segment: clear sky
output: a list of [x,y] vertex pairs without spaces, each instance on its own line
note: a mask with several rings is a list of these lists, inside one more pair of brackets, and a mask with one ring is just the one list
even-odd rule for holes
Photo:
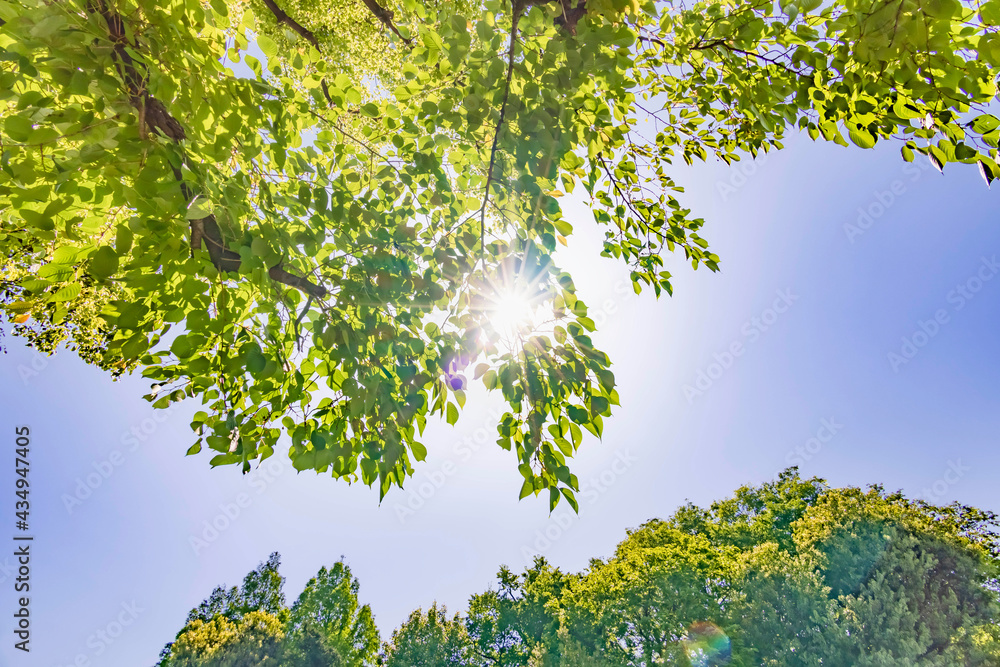
[[[194,403],[160,415],[140,398],[149,386],[138,376],[115,383],[68,353],[41,359],[12,338],[0,363],[1,422],[11,451],[15,424],[32,427],[33,651],[27,658],[12,649],[12,547],[0,549],[0,665],[149,665],[183,623],[186,613],[220,583],[235,584],[271,551],[281,551],[290,600],[319,567],[343,557],[361,581],[361,600],[370,604],[385,637],[412,609],[438,601],[457,611],[471,594],[486,589],[502,562],[519,570],[538,552],[565,569],[580,570],[592,556],[607,556],[628,528],[669,513],[688,499],[704,505],[743,484],[763,482],[791,463],[838,486],[876,483],[939,502],[959,501],[998,511],[1000,326],[1000,230],[995,197],[972,166],[950,165],[943,176],[924,161],[907,167],[892,144],[870,152],[795,138],[778,154],[733,168],[717,163],[677,169],[677,180],[688,186],[685,203],[708,220],[705,235],[722,259],[722,272],[692,271],[675,257],[675,297],[634,296],[624,268],[598,256],[601,234],[580,201],[569,205],[578,232],[564,258],[601,329],[593,338],[613,357],[623,405],[606,424],[604,442],[587,441],[574,465],[585,488],[578,517],[562,504],[551,517],[544,498],[516,501],[521,482],[511,455],[492,444],[496,398],[474,391],[458,425],[431,424],[424,439],[430,453],[405,491],[393,491],[380,506],[376,490],[293,470],[283,455],[244,478],[234,466],[210,471],[207,456],[184,457],[193,440],[186,422]],[[12,450],[0,489],[4,519],[0,537],[9,546],[13,523]]]

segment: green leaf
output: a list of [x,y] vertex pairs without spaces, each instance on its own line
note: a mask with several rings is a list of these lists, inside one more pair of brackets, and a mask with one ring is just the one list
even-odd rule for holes
[[315,450],[322,450],[326,448],[327,442],[325,437],[322,433],[318,431],[314,431],[310,437],[310,441],[313,445]]
[[105,279],[113,275],[118,271],[119,263],[119,259],[114,249],[109,246],[102,246],[90,256],[89,272],[99,279]]
[[596,416],[608,413],[609,407],[609,401],[605,398],[601,396],[593,396],[591,399],[591,413]]
[[492,39],[494,32],[494,28],[485,21],[481,20],[476,23],[476,29],[478,37],[483,41],[488,43]]
[[58,264],[47,264],[39,269],[37,273],[37,277],[53,282],[59,282],[72,279],[74,275],[73,269],[69,266]]
[[23,116],[8,116],[3,125],[8,137],[18,142],[26,142],[31,135],[32,127],[31,121]]
[[573,509],[575,513],[579,514],[579,507],[578,502],[572,489],[561,487],[560,490],[562,494]]
[[40,39],[47,39],[57,31],[67,26],[67,19],[65,15],[60,13],[56,13],[48,16],[36,24],[30,31],[31,36]]
[[265,356],[256,350],[252,350],[247,356],[246,367],[249,372],[255,375],[260,373],[266,368],[267,360]]
[[75,263],[80,253],[78,249],[72,246],[64,245],[56,249],[53,254],[52,263],[68,265]]
[[259,34],[256,41],[259,47],[264,54],[270,58],[276,56],[278,52],[278,46],[271,38],[264,34]]
[[314,468],[316,464],[316,453],[313,449],[299,453],[292,460],[293,467],[300,472]]
[[921,5],[923,10],[928,16],[939,19],[948,19],[961,11],[961,6],[958,0],[922,0]]
[[170,351],[176,356],[181,359],[187,358],[193,355],[195,351],[193,344],[187,335],[182,334],[175,338],[170,347]]
[[601,385],[604,390],[610,392],[615,386],[615,378],[612,371],[605,369],[599,369],[594,372],[598,377]]
[[362,471],[362,480],[367,484],[373,483],[377,476],[377,463],[369,458],[362,458],[360,464]]
[[49,281],[38,279],[33,279],[29,280],[25,280],[21,282],[21,287],[29,292],[40,293],[46,290],[51,284]]
[[410,448],[413,453],[415,459],[419,462],[425,461],[427,454],[427,449],[420,443],[415,441],[410,443]]
[[578,424],[585,424],[589,422],[589,415],[586,409],[573,405],[569,405],[567,408],[567,412],[571,419]]
[[58,302],[62,302],[75,300],[81,294],[81,286],[78,284],[72,284],[61,288],[53,295],[52,300]]
[[214,456],[210,461],[210,466],[215,467],[225,465],[229,465],[240,462],[243,458],[239,455],[234,453],[227,453]]
[[876,140],[874,136],[870,133],[867,130],[850,125],[848,135],[851,141],[856,145],[864,149],[869,149],[874,147]]
[[270,254],[270,250],[266,241],[260,237],[254,237],[251,243],[251,251],[254,256],[263,258],[268,256]]
[[439,34],[433,30],[424,31],[423,39],[424,45],[427,50],[427,59],[428,63],[432,64],[437,61],[444,46],[444,44]]
[[970,123],[970,127],[977,133],[984,134],[991,132],[999,127],[1000,127],[1000,119],[991,114],[983,114],[978,116]]
[[956,159],[962,161],[969,161],[978,155],[978,152],[973,148],[963,143],[958,143],[954,149],[954,154]]
[[447,413],[446,419],[448,424],[453,425],[457,422],[459,417],[459,413],[457,408],[455,404],[449,402],[447,406],[446,414]]
[[987,164],[986,161],[981,159],[978,163],[980,174],[988,186],[998,177],[998,174],[995,167],[995,163],[991,164]]
[[559,449],[564,455],[568,457],[573,455],[573,448],[571,444],[565,438],[559,437],[552,439]]
[[133,242],[133,232],[124,224],[118,226],[117,231],[115,245],[115,251],[120,255],[127,253],[131,249]]
[[484,385],[487,389],[492,390],[496,389],[498,385],[498,377],[496,371],[490,370],[483,374],[482,380]]
[[192,201],[187,210],[186,215],[186,219],[191,220],[203,219],[213,214],[214,206],[210,200],[203,196],[198,196]]
[[1000,0],[990,0],[979,5],[979,11],[980,16],[985,24],[991,26],[1000,26]]
[[943,172],[943,168],[946,161],[946,157],[943,151],[936,146],[930,146],[928,149],[928,158],[931,163],[939,172]]

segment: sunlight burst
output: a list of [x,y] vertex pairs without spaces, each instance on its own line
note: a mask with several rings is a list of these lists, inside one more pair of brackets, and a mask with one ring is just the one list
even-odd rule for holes
[[530,299],[526,295],[511,291],[505,291],[498,295],[495,302],[490,309],[489,319],[494,329],[501,335],[507,337],[513,337],[521,332],[532,328],[535,309]]
[[510,350],[517,349],[526,339],[539,334],[549,333],[555,317],[551,301],[552,296],[549,289],[541,286],[537,275],[532,279],[522,273],[512,272],[491,283],[479,295],[480,303],[479,307],[486,317],[487,327],[483,330],[484,342],[490,341]]

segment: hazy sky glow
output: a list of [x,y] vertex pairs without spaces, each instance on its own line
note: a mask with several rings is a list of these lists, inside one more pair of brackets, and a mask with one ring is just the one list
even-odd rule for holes
[[[220,583],[234,584],[272,550],[282,552],[287,596],[293,598],[320,566],[345,557],[385,636],[414,608],[438,601],[458,611],[470,594],[487,588],[501,562],[519,570],[538,552],[565,569],[582,569],[590,557],[608,555],[630,526],[670,513],[687,499],[704,505],[746,483],[760,483],[790,464],[837,485],[880,483],[909,495],[1000,510],[998,434],[1000,430],[997,329],[1000,324],[1000,236],[994,196],[973,167],[952,164],[942,176],[924,160],[907,166],[892,144],[870,152],[796,139],[783,152],[730,168],[719,162],[676,171],[675,179],[688,187],[684,203],[708,221],[704,234],[722,260],[721,274],[692,270],[673,257],[675,297],[634,296],[625,267],[598,256],[601,236],[581,201],[568,204],[577,232],[559,261],[572,272],[599,328],[593,340],[613,358],[623,405],[606,424],[604,441],[586,441],[573,468],[583,484],[578,517],[564,503],[549,517],[545,498],[516,501],[521,481],[511,454],[493,445],[499,400],[476,385],[457,427],[431,423],[423,439],[430,453],[404,491],[394,490],[379,506],[377,490],[294,471],[282,453],[245,478],[232,466],[210,471],[207,455],[183,457],[193,440],[187,424],[193,402],[160,415],[141,399],[149,385],[137,376],[115,384],[68,353],[41,359],[10,337],[0,367],[4,429],[25,423],[33,428],[32,471],[34,650],[28,660],[13,654],[9,617],[3,621],[0,664],[65,666],[83,656],[93,665],[150,665],[181,625],[187,612]],[[0,609],[13,609],[10,559],[0,555]]]

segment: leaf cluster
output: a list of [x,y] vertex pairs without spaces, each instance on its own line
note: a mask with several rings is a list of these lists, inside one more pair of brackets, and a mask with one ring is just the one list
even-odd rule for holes
[[[575,507],[578,482],[568,464],[588,433],[599,438],[618,398],[610,359],[593,344],[594,321],[554,256],[575,229],[560,203],[569,194],[586,198],[605,235],[602,254],[627,265],[635,291],[673,292],[667,254],[716,271],[720,262],[701,235],[704,222],[683,205],[678,164],[713,158],[731,162],[781,148],[786,131],[870,149],[879,140],[899,141],[904,160],[923,154],[939,168],[953,162],[977,164],[988,184],[995,176],[1000,121],[988,110],[996,92],[998,0],[976,3],[953,0],[716,1],[679,4],[616,0],[568,3],[547,0],[421,3],[330,0],[171,0],[153,5],[129,0],[0,0],[0,308],[19,334],[47,353],[66,340],[87,360],[117,374],[141,368],[156,408],[185,399],[201,401],[190,455],[207,450],[212,466],[237,465],[246,473],[281,446],[296,467],[378,487],[381,498],[429,455],[421,435],[429,418],[459,419],[469,382],[479,380],[507,401],[496,437],[522,475],[521,496],[545,494],[552,509],[562,498]],[[492,319],[497,301],[515,289],[551,309],[551,321],[525,328],[503,342]]]

